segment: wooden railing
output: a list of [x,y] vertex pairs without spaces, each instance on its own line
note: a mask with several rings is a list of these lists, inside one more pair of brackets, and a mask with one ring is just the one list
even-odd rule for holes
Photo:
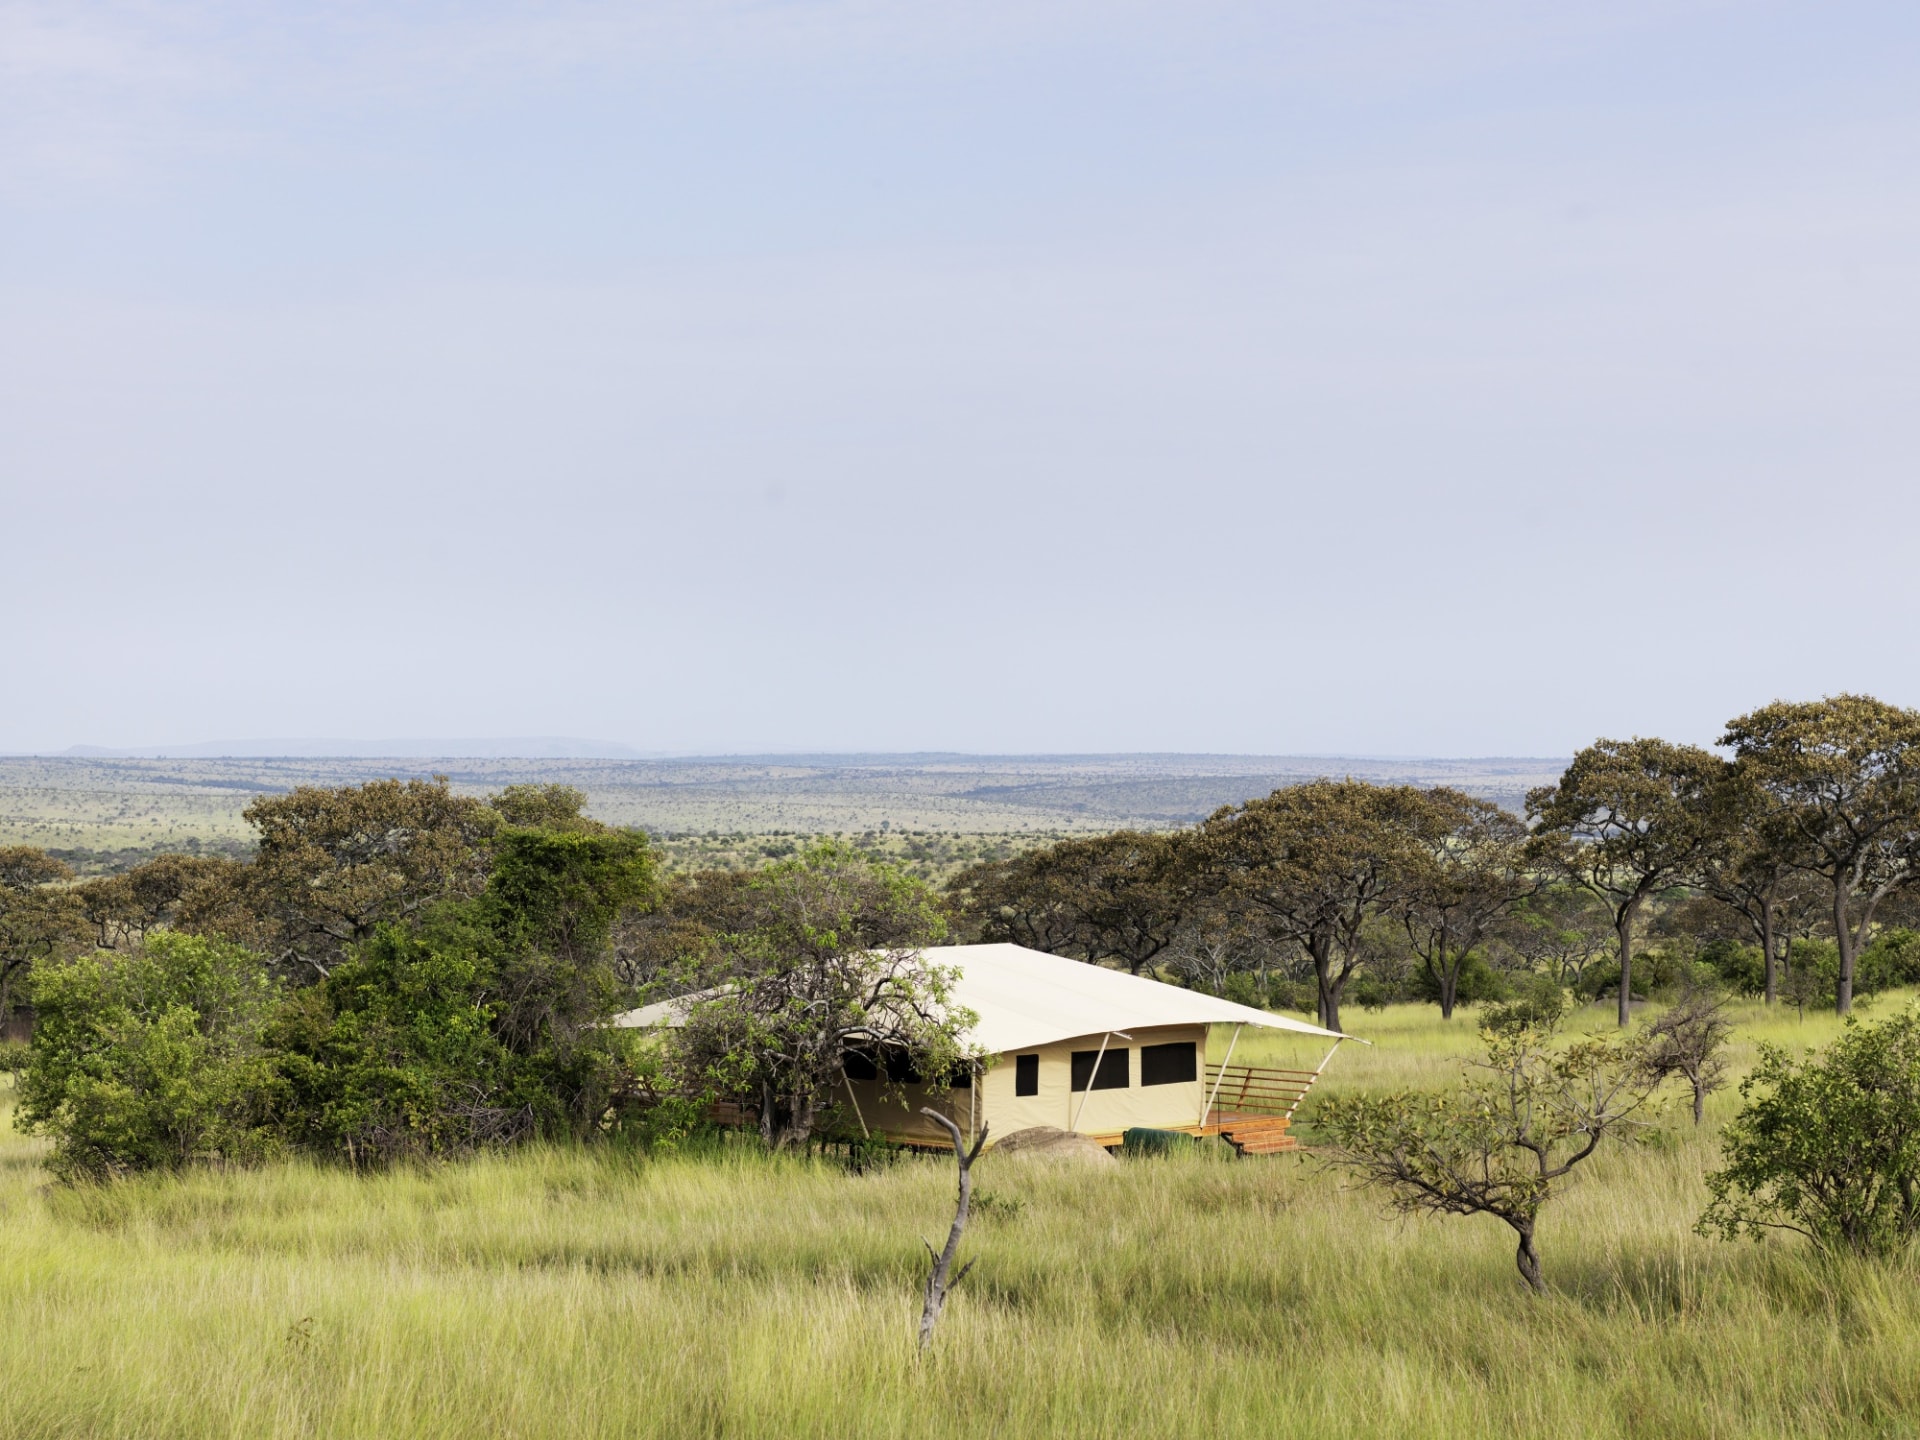
[[1221,1115],[1266,1115],[1291,1116],[1318,1079],[1317,1072],[1238,1065],[1221,1066],[1210,1064],[1205,1067],[1205,1093],[1213,1098],[1212,1109],[1205,1123],[1216,1123]]

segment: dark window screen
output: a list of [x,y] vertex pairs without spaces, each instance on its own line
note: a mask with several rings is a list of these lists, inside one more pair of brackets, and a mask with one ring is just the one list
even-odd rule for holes
[[[1071,1088],[1075,1092],[1129,1087],[1130,1050],[1123,1048],[1108,1048],[1103,1056],[1096,1050],[1073,1052],[1071,1059]],[[1100,1062],[1097,1076],[1094,1069],[1097,1058]]]
[[1193,1041],[1146,1046],[1141,1047],[1140,1084],[1146,1086],[1191,1082],[1197,1079],[1196,1047]]
[[973,1081],[973,1066],[969,1063],[963,1062],[954,1066],[949,1073],[947,1081],[948,1089],[971,1089]]
[[871,1081],[877,1078],[878,1072],[875,1062],[871,1055],[858,1050],[850,1049],[843,1052],[843,1068],[847,1077],[852,1080]]
[[890,1048],[885,1054],[885,1066],[888,1081],[898,1084],[921,1084],[923,1079],[906,1051]]
[[1039,1063],[1040,1057],[1036,1054],[1016,1056],[1015,1087],[1015,1096],[1034,1096],[1038,1094],[1039,1086]]

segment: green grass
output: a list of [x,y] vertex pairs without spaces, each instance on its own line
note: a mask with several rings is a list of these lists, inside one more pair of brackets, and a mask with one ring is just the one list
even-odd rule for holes
[[[1541,1238],[1553,1294],[1534,1299],[1519,1286],[1504,1228],[1485,1220],[1395,1220],[1308,1161],[1134,1161],[1093,1173],[983,1160],[979,1186],[992,1200],[968,1240],[979,1266],[958,1292],[927,1362],[911,1350],[924,1236],[940,1234],[951,1206],[952,1164],[913,1160],[868,1176],[737,1148],[709,1157],[542,1150],[372,1178],[296,1165],[69,1191],[48,1187],[31,1140],[0,1139],[0,1436],[933,1436],[1038,1435],[1779,1436],[1920,1434],[1920,1280],[1914,1268],[1821,1263],[1796,1244],[1730,1245],[1693,1235],[1724,1095],[1701,1137],[1676,1115],[1656,1145],[1604,1156],[1550,1208]],[[1349,1017],[1377,1046],[1342,1049],[1329,1086],[1446,1082],[1472,1045],[1472,1025],[1408,1007]],[[1834,1023],[1748,1015],[1740,1038],[1826,1039]]]

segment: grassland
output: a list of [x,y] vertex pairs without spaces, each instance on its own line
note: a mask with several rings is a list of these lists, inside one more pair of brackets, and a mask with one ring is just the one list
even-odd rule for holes
[[[0,1436],[567,1436],[1875,1436],[1920,1434],[1920,1287],[1915,1269],[1820,1262],[1796,1244],[1730,1245],[1693,1234],[1717,1127],[1735,1102],[1720,1095],[1701,1135],[1676,1115],[1653,1145],[1603,1156],[1549,1211],[1542,1239],[1553,1294],[1535,1300],[1518,1285],[1505,1230],[1488,1220],[1395,1221],[1311,1161],[1140,1160],[1093,1173],[983,1160],[983,1209],[968,1246],[979,1258],[924,1363],[911,1350],[920,1236],[938,1233],[951,1202],[951,1164],[915,1160],[869,1175],[737,1147],[699,1156],[545,1150],[371,1177],[294,1165],[66,1192],[46,1186],[31,1140],[0,1139]],[[1410,1007],[1348,1017],[1376,1046],[1344,1048],[1329,1072],[1329,1087],[1447,1083],[1472,1045],[1472,1024]],[[1830,1038],[1834,1021],[1746,1012],[1737,1042],[1743,1065],[1761,1037],[1801,1046]],[[1240,1056],[1275,1061],[1305,1052],[1243,1041]]]

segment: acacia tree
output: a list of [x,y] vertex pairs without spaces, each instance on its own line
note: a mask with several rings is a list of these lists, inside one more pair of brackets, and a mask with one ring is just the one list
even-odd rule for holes
[[437,901],[477,896],[486,884],[489,858],[486,843],[500,827],[503,816],[480,799],[453,794],[445,776],[430,781],[381,780],[356,787],[300,787],[286,794],[256,800],[243,813],[259,834],[259,849],[244,875],[242,906],[264,923],[260,937],[278,968],[291,977],[311,981],[325,978],[355,943],[368,939],[381,925],[409,918]]
[[1415,953],[1437,989],[1442,1016],[1450,1020],[1456,1004],[1461,973],[1467,959],[1511,908],[1539,888],[1523,864],[1528,831],[1519,819],[1497,805],[1442,786],[1426,792],[1422,804],[1413,807],[1396,914]]
[[1545,884],[1515,905],[1497,928],[1502,945],[1528,972],[1545,971],[1561,986],[1579,987],[1589,966],[1616,942],[1610,910],[1585,888],[1563,882]]
[[1920,877],[1920,712],[1889,705],[1870,697],[1842,694],[1813,703],[1776,702],[1731,721],[1720,743],[1732,749],[1741,777],[1766,798],[1762,833],[1787,864],[1819,879],[1827,893],[1830,919],[1840,958],[1835,1009],[1844,1016],[1852,1009],[1856,964],[1882,902]]
[[1600,740],[1577,754],[1556,785],[1533,790],[1527,797],[1528,816],[1537,823],[1531,849],[1536,862],[1556,868],[1609,906],[1620,958],[1618,1024],[1629,1025],[1634,924],[1648,897],[1689,877],[1717,834],[1721,816],[1716,799],[1725,764],[1707,751],[1655,739],[1636,738],[1628,741]]
[[672,1037],[673,1064],[686,1088],[751,1104],[759,1111],[762,1138],[775,1149],[805,1143],[841,1083],[849,1050],[889,1061],[891,1074],[924,1076],[935,1085],[975,1057],[960,1041],[976,1017],[951,1003],[952,971],[926,962],[921,950],[944,936],[944,921],[921,883],[842,844],[827,842],[758,873],[748,887],[757,912],[751,928],[719,938],[697,978],[722,982],[686,997],[686,1022]]
[[1660,1082],[1643,1064],[1637,1041],[1623,1037],[1579,1040],[1565,1047],[1553,1044],[1561,1006],[1543,1012],[1537,1004],[1493,1007],[1482,1033],[1488,1051],[1461,1086],[1449,1090],[1330,1097],[1315,1111],[1315,1126],[1328,1143],[1327,1160],[1386,1192],[1392,1207],[1405,1213],[1492,1215],[1508,1225],[1517,1238],[1516,1263],[1524,1282],[1537,1293],[1546,1288],[1536,1237],[1538,1217],[1557,1184],[1594,1153],[1607,1135],[1629,1132]]
[[12,1000],[22,977],[37,963],[69,951],[85,940],[84,921],[70,893],[61,883],[72,877],[68,865],[33,846],[0,847],[0,1027],[11,1017]]
[[974,866],[956,876],[950,888],[962,924],[984,941],[1008,941],[1094,963],[1115,961],[1137,975],[1172,945],[1185,913],[1184,870],[1180,862],[1183,836],[1123,830],[1104,835],[1064,841],[1001,861]]
[[1363,938],[1370,920],[1388,911],[1405,868],[1410,820],[1424,803],[1422,792],[1412,787],[1381,787],[1350,779],[1314,781],[1276,791],[1269,797],[1218,811],[1194,833],[1188,858],[1199,887],[1217,896],[1227,907],[1259,921],[1275,941],[1297,944],[1311,958],[1317,983],[1319,1024],[1337,1031],[1342,994],[1364,955]]

